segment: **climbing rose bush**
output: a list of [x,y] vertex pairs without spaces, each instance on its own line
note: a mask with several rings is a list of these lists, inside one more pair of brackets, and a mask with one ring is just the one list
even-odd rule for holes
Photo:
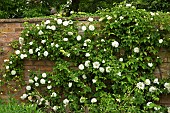
[[43,59],[47,59],[55,62],[52,72],[35,72],[30,70],[30,77],[28,83],[26,86],[26,92],[21,97],[21,99],[38,105],[46,109],[50,109],[54,112],[65,112],[66,108],[73,112],[83,112],[88,109],[90,113],[105,112],[146,112],[167,112],[169,108],[156,104],[160,99],[161,94],[170,94],[170,83],[169,78],[163,79],[155,77],[153,73],[156,67],[162,63],[158,53],[160,48],[164,47],[168,47],[169,38],[165,35],[169,33],[169,25],[165,22],[170,22],[170,21],[165,14],[158,12],[147,12],[144,10],[136,10],[134,6],[129,5],[121,6],[123,5],[112,8],[112,10],[105,10],[98,13],[99,19],[88,18],[85,24],[80,22],[64,19],[54,18],[44,21],[39,24],[30,24],[26,23],[18,42],[19,46],[11,56],[10,59],[5,62],[6,68],[6,74],[4,77],[8,80],[14,80],[18,79],[22,80],[24,68],[23,61],[29,59],[34,59],[38,60]]

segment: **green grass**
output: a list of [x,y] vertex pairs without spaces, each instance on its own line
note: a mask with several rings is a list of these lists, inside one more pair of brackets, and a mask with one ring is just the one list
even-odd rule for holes
[[13,99],[10,99],[8,103],[4,103],[1,99],[0,102],[0,113],[45,113],[43,112],[39,109],[38,109],[36,105],[27,104],[23,103],[19,103],[19,102]]

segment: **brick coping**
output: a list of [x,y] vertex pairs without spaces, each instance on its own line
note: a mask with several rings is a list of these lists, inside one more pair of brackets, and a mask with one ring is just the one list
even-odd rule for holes
[[[41,21],[49,19],[50,21],[52,18],[53,17],[50,17],[46,18],[23,18],[9,19],[0,19],[0,23],[17,23],[30,22],[30,23],[41,22]],[[64,17],[63,18],[59,17],[60,18],[63,20],[67,19],[76,20],[83,21],[87,21],[89,17],[76,17],[72,18]],[[97,20],[100,18],[97,16],[93,17],[95,16],[91,16],[95,19],[93,20]],[[56,18],[58,18],[57,16]]]

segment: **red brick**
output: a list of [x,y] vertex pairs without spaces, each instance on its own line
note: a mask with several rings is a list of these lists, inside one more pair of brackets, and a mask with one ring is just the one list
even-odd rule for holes
[[170,106],[170,95],[161,95],[160,99],[160,103],[163,104],[169,104]]
[[45,66],[46,65],[44,61],[45,60],[33,60],[33,65],[38,66]]
[[1,32],[15,32],[15,29],[14,28],[6,27],[2,28],[1,26],[0,31]]
[[32,66],[33,65],[33,61],[28,59],[25,59],[24,61],[24,65],[27,66]]
[[22,27],[18,28],[20,27],[16,28],[15,27],[15,32],[20,32],[25,29]]
[[13,28],[20,27],[20,23],[9,23],[5,25],[8,27],[12,27]]
[[51,66],[38,66],[37,65],[36,70],[45,71],[51,72],[53,69]]
[[9,53],[13,52],[13,51],[12,47],[6,47],[8,46],[5,47],[4,45],[3,50],[5,53],[8,53],[11,52]]
[[24,66],[25,71],[26,70],[31,70],[29,71],[34,70],[35,71],[36,70],[36,66]]
[[0,23],[0,27],[7,27],[7,23]]

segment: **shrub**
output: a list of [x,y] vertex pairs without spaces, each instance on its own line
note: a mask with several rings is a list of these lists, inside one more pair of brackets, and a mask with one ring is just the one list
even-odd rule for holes
[[[8,61],[4,64],[10,68],[6,69],[6,74],[5,78],[8,80],[18,80],[22,81],[23,73],[24,69],[23,65],[23,61],[29,59],[48,59],[55,62],[52,72],[36,72],[30,71],[30,80],[26,87],[27,92],[21,96],[21,99],[25,99],[42,107],[58,112],[63,112],[69,107],[72,112],[82,112],[88,108],[91,113],[102,112],[137,112],[167,112],[167,107],[156,104],[159,99],[160,94],[169,94],[170,90],[170,83],[169,78],[164,79],[156,78],[153,73],[156,67],[161,64],[162,61],[158,53],[160,48],[164,47],[168,49],[169,37],[166,35],[169,34],[169,18],[167,14],[159,12],[148,12],[142,9],[138,10],[130,4],[116,6],[110,10],[104,10],[98,13],[100,19],[95,20],[90,16],[86,24],[81,24],[71,20],[53,18],[36,25],[26,23],[19,40],[20,47],[17,48]],[[81,29],[82,34],[79,33]]]

